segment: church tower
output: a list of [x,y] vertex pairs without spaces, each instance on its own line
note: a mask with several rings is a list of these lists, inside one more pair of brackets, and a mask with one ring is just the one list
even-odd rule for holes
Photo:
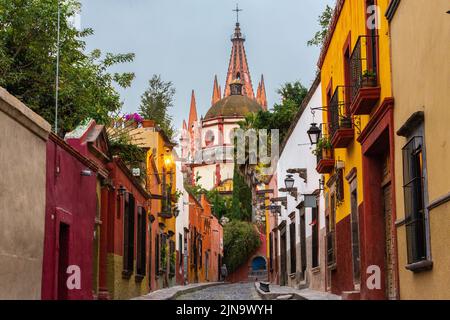
[[244,44],[245,40],[245,36],[241,32],[240,25],[238,21],[235,27],[235,31],[231,38],[232,44],[232,49],[231,53],[226,81],[224,96],[225,98],[231,94],[230,89],[230,85],[233,80],[239,78],[243,83],[243,94],[251,99],[255,99],[247,58],[245,49]]
[[203,118],[198,119],[194,92],[192,92],[189,119],[187,125],[187,131],[190,141],[186,146],[189,150],[182,154],[189,154],[187,165],[189,169],[190,181],[194,181],[196,176],[200,177],[199,184],[204,188],[208,190],[216,188],[222,193],[226,194],[232,191],[232,182],[234,170],[234,144],[233,137],[234,129],[239,128],[239,123],[250,113],[256,113],[262,110],[267,110],[267,103],[265,86],[263,76],[259,83],[256,97],[254,92],[244,44],[245,38],[241,31],[239,20],[239,8],[236,8],[237,20],[233,34],[231,38],[232,44],[231,53],[223,95],[216,76],[214,77],[213,90],[211,97],[211,106]]

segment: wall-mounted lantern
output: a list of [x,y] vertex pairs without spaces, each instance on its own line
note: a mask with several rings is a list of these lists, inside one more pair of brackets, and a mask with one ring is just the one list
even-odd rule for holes
[[290,174],[289,173],[285,179],[285,185],[287,190],[288,188],[288,190],[293,188],[294,186],[295,181],[293,177],[294,176]]
[[317,128],[317,123],[312,123],[310,128],[308,129],[307,133],[311,143],[311,145],[314,145],[318,143],[321,134],[321,130],[318,126]]

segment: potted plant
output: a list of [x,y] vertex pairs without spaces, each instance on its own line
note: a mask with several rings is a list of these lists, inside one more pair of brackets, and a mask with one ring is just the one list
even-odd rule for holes
[[352,128],[352,123],[351,118],[347,116],[343,116],[340,120],[340,128],[342,128],[347,129]]
[[322,154],[326,156],[323,158],[330,159],[331,157],[331,153],[332,145],[330,140],[326,137],[322,137],[318,140],[315,151],[314,149],[313,152],[313,154],[317,156]]
[[151,128],[155,126],[155,121],[153,120],[144,119],[143,121],[142,119],[142,127],[145,128]]
[[375,72],[370,70],[366,70],[363,72],[362,79],[362,86],[365,87],[376,87],[377,85],[377,76]]

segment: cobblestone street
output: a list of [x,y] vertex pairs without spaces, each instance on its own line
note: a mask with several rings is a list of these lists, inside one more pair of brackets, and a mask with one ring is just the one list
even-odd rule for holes
[[190,293],[185,294],[178,297],[177,300],[261,300],[261,299],[255,289],[253,283],[239,283],[233,284],[216,286],[210,287],[205,289]]

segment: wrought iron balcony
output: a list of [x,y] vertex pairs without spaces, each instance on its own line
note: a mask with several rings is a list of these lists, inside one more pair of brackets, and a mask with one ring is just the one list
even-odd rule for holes
[[351,78],[351,85],[350,96],[351,105],[350,110],[353,115],[357,115],[370,114],[373,108],[379,100],[381,90],[379,84],[377,61],[378,51],[378,36],[359,36],[358,40],[353,50],[350,58]]
[[330,114],[330,130],[331,142],[334,148],[344,148],[353,140],[354,136],[354,130],[351,117],[350,117],[344,97],[345,97],[345,91],[346,87],[338,86],[335,91],[328,107],[328,111]]
[[317,160],[317,164],[316,171],[321,174],[331,173],[335,165],[335,159],[334,161],[333,151],[331,148],[329,141],[329,135],[328,131],[327,126],[323,126],[322,130],[323,130],[320,138],[320,142],[317,145],[316,154]]

